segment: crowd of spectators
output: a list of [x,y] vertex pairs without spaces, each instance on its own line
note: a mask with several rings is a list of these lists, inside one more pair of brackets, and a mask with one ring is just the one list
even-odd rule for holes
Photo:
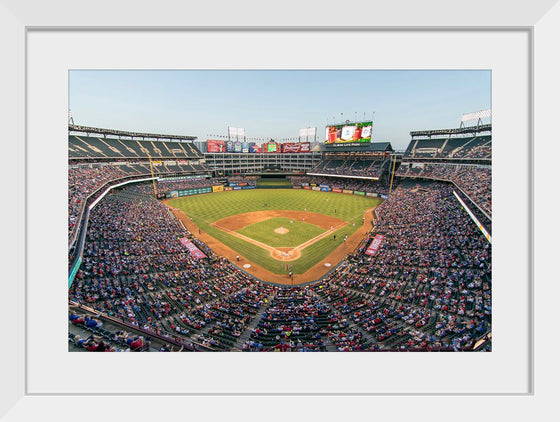
[[387,200],[376,209],[379,217],[374,233],[385,235],[381,248],[374,256],[364,254],[368,241],[357,255],[349,259],[320,286],[313,287],[317,293],[360,327],[374,335],[380,348],[458,349],[472,346],[474,341],[491,329],[491,250],[490,245],[455,200],[447,184],[430,182],[419,185],[405,184],[398,187]]
[[389,166],[389,161],[372,158],[355,158],[335,159],[324,159],[311,171],[321,173],[326,173],[336,175],[346,175],[370,177],[381,177],[384,170],[387,170]]
[[[219,179],[199,176],[201,177],[194,177],[179,179],[161,179],[156,181],[156,187],[158,194],[179,190],[196,189],[222,185],[225,183]],[[226,185],[230,183],[247,183],[248,186],[256,186],[258,177],[254,176],[235,176],[227,179]],[[151,185],[143,185],[140,189],[146,194],[151,195],[153,192],[153,186]]]
[[98,167],[72,167],[68,169],[68,230],[70,235],[74,229],[80,214],[84,201],[88,196],[108,182],[128,175],[118,167],[110,165],[105,165]]
[[457,158],[480,159],[490,159],[492,156],[492,145],[491,138],[487,140],[484,138],[479,142],[475,143],[474,145],[459,149],[450,153],[448,158]]
[[243,183],[247,183],[248,186],[256,186],[257,184],[257,180],[260,178],[256,176],[249,176],[245,175],[243,176],[236,176],[228,177],[228,183],[237,183],[235,184]]
[[[239,336],[258,309],[271,286],[261,284],[238,270],[227,260],[217,257],[199,240],[194,238],[167,209],[164,205],[143,193],[141,188],[131,187],[107,196],[92,211],[84,250],[83,263],[69,291],[69,299],[81,303],[147,331],[180,339],[190,337],[197,341],[200,335],[214,340],[199,342],[204,345],[229,348],[233,346],[231,339]],[[177,239],[188,236],[209,257],[204,259],[194,259]]]
[[280,289],[264,313],[257,326],[253,329],[249,340],[244,343],[243,350],[258,351],[295,351],[302,352],[325,351],[333,348],[339,351],[348,351],[363,350],[367,348],[367,342],[362,338],[362,334],[352,327],[346,319],[339,313],[335,311],[325,302],[316,298],[311,288],[305,286],[304,288]]
[[333,189],[351,190],[356,191],[384,194],[388,194],[389,188],[386,182],[376,182],[367,180],[351,179],[317,176],[291,176],[290,180],[293,186],[308,186],[313,184],[317,186],[326,185]]
[[[221,184],[217,179],[200,177],[198,178],[194,178],[174,180],[170,180],[162,179],[157,181],[156,183],[157,193],[165,193],[177,190],[195,189],[216,186]],[[153,185],[144,185],[144,190],[148,193],[153,193]]]
[[473,136],[461,138],[448,138],[428,139],[412,140],[406,150],[404,156],[406,158],[449,158],[472,159],[490,159],[492,154],[492,143],[491,136]]
[[480,166],[460,164],[424,164],[419,167],[413,167],[401,166],[397,172],[397,175],[403,177],[418,177],[431,178],[441,180],[446,180],[454,183],[475,203],[491,217],[492,211],[492,171],[490,166]]
[[[279,287],[261,283],[218,256],[186,230],[167,208],[137,187],[127,187],[105,197],[91,212],[82,265],[69,291],[69,299],[81,303],[142,330],[180,342],[190,341],[206,350],[283,351],[338,351],[419,349],[424,350],[459,350],[468,348],[491,328],[491,247],[452,195],[452,189],[448,183],[404,181],[378,209],[375,229],[356,253],[345,259],[338,268],[317,285],[295,288]],[[203,259],[194,259],[178,240],[188,236],[208,257]],[[70,324],[102,329],[96,317],[70,315]],[[366,248],[376,233],[385,237],[375,256],[366,255]],[[99,347],[99,341],[91,342],[90,348]]]

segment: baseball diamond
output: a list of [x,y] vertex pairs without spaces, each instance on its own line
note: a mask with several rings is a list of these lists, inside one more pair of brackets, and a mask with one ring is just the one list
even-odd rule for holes
[[[192,233],[201,233],[197,236],[218,253],[231,259],[240,256],[240,265],[250,263],[251,267],[247,271],[264,281],[283,284],[299,284],[317,280],[331,269],[323,264],[327,262],[334,266],[345,256],[359,245],[372,223],[371,210],[381,202],[380,198],[362,197],[334,193],[287,189],[270,191],[257,189],[248,191],[222,192],[199,196],[173,199],[166,202],[175,214]],[[289,228],[290,233],[278,234],[273,231],[281,227]],[[287,261],[294,277],[287,280]],[[344,242],[345,235],[349,239]]]

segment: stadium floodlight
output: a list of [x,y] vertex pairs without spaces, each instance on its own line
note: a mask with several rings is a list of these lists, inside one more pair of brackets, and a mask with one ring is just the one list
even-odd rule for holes
[[461,119],[461,123],[462,123],[475,120],[479,121],[486,118],[491,118],[492,114],[492,110],[490,109],[485,109],[487,110],[482,110],[474,112],[463,114]]
[[232,127],[228,126],[228,138],[234,137],[238,139],[240,137],[244,137],[245,135],[245,129],[243,128]]
[[309,137],[315,138],[317,132],[317,128],[315,127],[306,127],[308,128],[299,129],[299,139],[304,138],[306,138],[307,141]]

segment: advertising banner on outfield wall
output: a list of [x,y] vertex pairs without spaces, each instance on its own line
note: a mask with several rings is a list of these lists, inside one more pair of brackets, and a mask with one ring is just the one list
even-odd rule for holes
[[227,191],[231,191],[234,189],[231,187],[224,187],[224,190]]
[[365,192],[358,191],[354,191],[354,195],[356,195],[365,196]]
[[321,189],[321,188],[317,186],[313,186],[315,187],[312,187],[312,190],[316,191],[320,191]]
[[255,186],[243,186],[242,188],[243,190],[248,189],[255,189]]
[[330,191],[332,190],[328,187],[321,187],[320,190],[323,191]]
[[302,186],[309,186],[309,183],[302,183]]
[[388,196],[384,194],[380,194],[379,196],[383,199],[387,199],[388,197]]
[[196,194],[208,193],[212,192],[212,188],[211,187],[208,187],[204,188],[191,189],[183,190],[179,190],[178,192],[178,196],[180,197],[185,196],[198,195]]
[[353,194],[353,191],[351,190],[343,190],[343,193],[346,194],[351,194],[349,195]]
[[222,186],[224,185],[219,185],[217,186],[212,186],[212,192],[222,192],[224,187]]
[[384,238],[384,236],[380,234],[377,234],[370,244],[368,248],[365,253],[366,254],[372,256],[374,256],[378,251]]
[[328,185],[322,184],[318,185],[322,188],[330,188],[330,186]]
[[366,196],[373,197],[377,197],[377,194],[376,193],[366,192]]
[[293,189],[301,189],[301,186],[293,185]]
[[178,191],[171,191],[170,194],[172,198],[177,198],[178,196]]
[[342,193],[342,189],[337,188],[333,188],[332,191],[332,192],[341,193]]
[[193,257],[198,259],[202,258],[206,258],[206,255],[195,246],[188,238],[184,237],[179,239],[180,241],[187,249]]
[[303,188],[306,190],[311,190],[311,187],[309,186],[304,186]]

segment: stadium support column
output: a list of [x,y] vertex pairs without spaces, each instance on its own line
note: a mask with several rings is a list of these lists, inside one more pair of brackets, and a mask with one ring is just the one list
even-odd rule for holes
[[396,160],[396,154],[394,157],[392,169],[391,176],[390,186],[389,195],[391,194],[392,190],[393,181],[395,168]]
[[157,201],[157,191],[153,167],[152,159],[150,154],[148,154],[150,165],[151,174],[153,183],[154,195],[154,196]]

